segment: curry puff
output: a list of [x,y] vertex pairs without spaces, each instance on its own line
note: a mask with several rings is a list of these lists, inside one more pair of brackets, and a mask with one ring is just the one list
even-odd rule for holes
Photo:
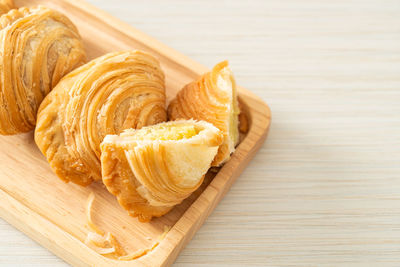
[[214,159],[223,140],[223,134],[211,124],[203,121],[181,120],[162,123],[137,130],[130,129],[123,132],[119,135],[107,135],[101,145],[101,153],[102,179],[109,192],[116,196],[121,206],[128,211],[130,215],[137,217],[140,221],[145,222],[165,214],[195,191],[202,183],[205,175]]
[[236,89],[236,84],[234,78],[226,60],[216,65],[211,72],[205,74],[195,81],[188,84],[179,92],[174,100],[172,100],[168,108],[169,120],[186,119],[204,120],[212,124],[222,131],[224,139],[213,162],[212,166],[219,166],[227,161],[230,157],[239,141],[238,116],[240,112],[238,105]]
[[7,135],[16,134],[31,131],[35,127],[38,108],[45,96],[49,93],[62,77],[77,67],[85,63],[86,57],[82,42],[77,29],[67,17],[60,13],[45,7],[38,7],[14,9],[0,17],[0,134]]
[[119,134],[122,130],[130,128],[139,128],[165,121],[166,117],[164,74],[157,59],[146,53],[138,51],[113,52],[94,60],[68,74],[44,100],[39,110],[35,135],[35,141],[42,152],[46,157],[55,173],[66,182],[70,181],[82,185],[88,185],[94,180],[101,180],[100,152],[100,144],[105,136],[109,134]]

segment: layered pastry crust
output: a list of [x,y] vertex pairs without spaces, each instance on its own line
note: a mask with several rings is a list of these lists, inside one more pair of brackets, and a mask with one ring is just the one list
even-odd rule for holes
[[14,8],[14,5],[13,0],[0,0],[0,15],[7,13],[8,11]]
[[44,100],[39,109],[35,137],[35,141],[42,152],[47,158],[52,168],[61,179],[83,185],[88,185],[94,180],[101,180],[100,151],[100,144],[107,134],[118,134],[123,130],[129,128],[137,128],[162,122],[166,120],[164,75],[157,59],[146,53],[138,51],[127,51],[107,54],[88,63],[75,70],[62,79],[54,89]]
[[171,102],[168,108],[168,112],[170,120],[183,119],[188,119],[192,118],[198,120],[203,120],[211,123],[223,132],[224,136],[223,144],[220,147],[218,153],[213,162],[213,166],[218,166],[227,161],[234,150],[239,141],[238,116],[240,112],[238,104],[235,81],[231,71],[228,66],[228,62],[224,61],[216,65],[211,72],[205,74],[196,81],[190,83],[183,88]]
[[109,191],[116,196],[121,206],[127,210],[132,216],[137,216],[142,223],[148,221],[154,216],[161,216],[165,214],[174,206],[186,198],[200,186],[218,150],[219,145],[223,142],[223,134],[216,127],[204,121],[198,122],[191,120],[179,120],[146,127],[139,130],[126,130],[119,135],[107,135],[101,145],[101,161],[103,181]]
[[60,13],[51,9],[40,7],[14,9],[0,17],[0,134],[7,135],[27,132],[33,129],[36,123],[36,117],[39,106],[43,99],[59,81],[63,76],[84,63],[86,58],[81,39],[76,28],[69,19]]

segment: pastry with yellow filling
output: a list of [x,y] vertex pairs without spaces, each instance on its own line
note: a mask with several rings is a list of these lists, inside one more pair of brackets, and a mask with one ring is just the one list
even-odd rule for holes
[[100,151],[100,144],[107,134],[118,134],[123,130],[129,128],[139,128],[165,121],[166,117],[164,74],[157,59],[146,53],[138,51],[124,51],[111,53],[96,59],[78,68],[63,78],[50,94],[45,98],[39,109],[35,137],[35,141],[42,152],[46,157],[55,173],[66,182],[70,181],[82,185],[88,185],[94,180],[101,180]]
[[14,8],[14,5],[13,0],[0,0],[0,15],[7,13],[8,11]]
[[8,135],[26,132],[33,130],[36,123],[36,117],[39,106],[43,99],[59,81],[62,77],[85,62],[86,58],[81,38],[77,29],[67,17],[60,13],[45,7],[38,7],[14,9],[0,17],[0,134]]
[[140,221],[145,222],[165,214],[190,195],[200,186],[218,151],[219,147],[223,141],[223,134],[211,124],[203,121],[198,122],[191,120],[181,120],[168,122],[146,127],[139,130],[127,129],[119,135],[107,135],[101,145],[101,161],[103,182],[109,191],[116,196],[121,206],[133,216],[137,216]]
[[239,111],[236,89],[236,84],[234,78],[226,60],[216,65],[211,72],[205,74],[195,81],[188,84],[179,92],[174,100],[172,100],[168,108],[169,120],[186,119],[190,119],[203,120],[211,123],[223,132],[224,136],[224,140],[212,165],[219,166],[224,163],[230,158],[230,154],[234,152],[235,148],[239,141],[238,119]]

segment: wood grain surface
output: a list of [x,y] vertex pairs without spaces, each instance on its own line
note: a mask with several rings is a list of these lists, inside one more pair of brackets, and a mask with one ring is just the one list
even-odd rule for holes
[[[281,1],[274,0],[224,1],[171,1],[88,0],[90,2],[209,67],[221,59],[229,59],[239,84],[251,90],[269,103],[273,112],[273,122],[268,140],[194,238],[178,257],[174,266],[398,266],[400,261],[400,4],[398,0]],[[4,266],[16,265],[63,266],[63,262],[1,220],[0,227],[0,264]]]

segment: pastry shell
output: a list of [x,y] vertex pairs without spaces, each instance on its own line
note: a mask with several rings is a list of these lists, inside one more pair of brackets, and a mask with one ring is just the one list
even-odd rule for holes
[[43,99],[52,89],[62,77],[85,62],[86,56],[81,39],[76,28],[69,19],[60,13],[45,7],[38,7],[14,9],[0,17],[0,134],[8,135],[26,132],[33,130],[36,123],[36,117],[39,106]]
[[215,66],[212,71],[202,75],[199,79],[188,84],[181,90],[177,94],[176,98],[171,101],[168,108],[169,120],[186,119],[204,120],[211,123],[223,132],[224,136],[224,142],[220,147],[218,153],[213,162],[212,166],[219,166],[226,162],[230,158],[230,154],[234,152],[235,148],[239,141],[238,116],[240,112],[238,104],[236,89],[236,84],[234,78],[227,61],[223,61]]

